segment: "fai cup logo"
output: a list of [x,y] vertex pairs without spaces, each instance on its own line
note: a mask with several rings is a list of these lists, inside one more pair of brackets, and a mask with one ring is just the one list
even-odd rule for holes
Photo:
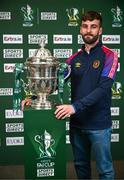
[[112,99],[121,99],[122,90],[122,86],[120,82],[114,82],[113,86],[112,87]]
[[26,7],[22,7],[21,10],[23,12],[23,16],[24,20],[23,26],[30,26],[28,27],[33,26],[33,23],[32,22],[34,18],[33,15],[33,11],[29,5],[28,6],[28,3]]
[[69,19],[68,26],[78,26],[79,17],[78,16],[79,12],[77,8],[73,8],[69,9],[66,9],[67,14]]
[[54,149],[55,140],[51,138],[53,137],[45,130],[43,135],[36,135],[34,138],[36,143],[37,142],[39,144],[39,148],[38,148],[40,153],[38,159],[47,158],[53,158],[56,154],[55,150]]
[[115,10],[113,7],[111,10],[113,18],[112,27],[121,27],[122,26],[121,22],[122,24],[122,15],[123,13],[119,7],[118,5]]

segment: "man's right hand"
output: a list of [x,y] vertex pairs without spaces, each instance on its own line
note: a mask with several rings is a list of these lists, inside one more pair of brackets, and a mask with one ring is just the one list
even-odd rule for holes
[[24,106],[26,105],[27,106],[31,105],[31,99],[27,98],[23,100],[22,99],[21,106],[21,110],[24,111]]

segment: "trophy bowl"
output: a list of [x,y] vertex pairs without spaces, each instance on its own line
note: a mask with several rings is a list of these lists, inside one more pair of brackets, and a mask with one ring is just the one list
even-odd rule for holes
[[[40,44],[41,47],[37,50],[36,51],[34,56],[32,57],[27,58],[24,64],[22,63],[16,63],[15,66],[15,82],[13,100],[13,109],[17,110],[22,108],[21,107],[21,92],[22,86],[27,97],[32,97],[31,100],[31,107],[37,110],[42,109],[52,109],[55,105],[52,100],[51,101],[49,97],[57,88],[58,90],[58,94],[59,100],[62,105],[63,101],[63,96],[64,80],[69,77],[69,76],[71,72],[71,68],[65,63],[60,63],[57,58],[53,57],[48,49],[44,48],[45,44],[43,40],[42,40]],[[21,80],[21,73],[25,70],[26,70],[27,82],[26,84],[22,78]],[[34,96],[36,98],[33,98],[33,94]]]
[[39,49],[38,49],[35,55],[35,56],[27,58],[26,62],[25,63],[27,73],[27,77],[28,81],[29,89],[32,93],[33,94],[34,94],[38,97],[34,100],[32,100],[31,107],[37,109],[51,109],[52,107],[52,102],[48,100],[48,96],[56,90],[57,86],[57,75],[59,67],[60,62],[54,57],[53,57],[48,49],[45,49],[43,46]]

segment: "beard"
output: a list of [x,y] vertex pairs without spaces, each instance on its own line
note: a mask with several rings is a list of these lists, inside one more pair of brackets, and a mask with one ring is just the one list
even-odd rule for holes
[[99,34],[98,34],[95,36],[91,34],[84,34],[86,35],[82,35],[83,41],[87,44],[94,44],[99,38]]

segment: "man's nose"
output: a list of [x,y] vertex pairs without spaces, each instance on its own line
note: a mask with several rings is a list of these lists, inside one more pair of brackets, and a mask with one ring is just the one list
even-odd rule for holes
[[87,27],[87,32],[91,32],[91,28],[89,27]]

